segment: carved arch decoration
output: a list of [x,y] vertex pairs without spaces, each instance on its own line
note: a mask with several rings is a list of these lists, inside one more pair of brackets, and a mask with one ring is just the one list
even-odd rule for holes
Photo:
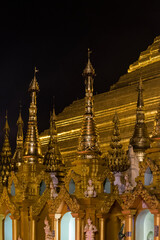
[[35,217],[39,215],[47,202],[50,197],[50,191],[48,188],[46,191],[45,189],[44,195],[43,193],[32,207],[32,216]]
[[23,191],[23,189],[21,185],[21,183],[20,185],[17,177],[13,171],[12,171],[10,176],[8,180],[8,190],[9,194],[11,190],[10,191],[11,187],[13,181],[15,185],[15,189],[21,189],[19,190]]
[[141,197],[141,198],[147,205],[150,209],[156,209],[158,207],[159,203],[159,202],[155,195],[151,195],[147,189],[145,188],[141,182],[138,182],[138,183],[135,189],[132,193],[126,194],[123,195],[123,202],[122,207],[123,209],[127,209],[132,208],[133,205],[137,198]]
[[5,187],[4,186],[2,194],[0,198],[0,213],[4,211],[4,206],[6,206],[6,210],[8,210],[13,216],[14,214],[17,210],[16,206],[15,205],[11,200],[8,194],[7,188]]
[[160,171],[159,167],[149,158],[146,158],[145,161],[140,163],[140,174],[143,174],[143,176],[145,172],[148,167],[150,168],[153,173],[153,174],[159,171]]
[[100,177],[100,181],[103,182],[104,182],[107,177],[112,185],[115,179],[114,175],[107,167]]
[[[19,181],[19,180],[13,171],[12,171],[10,176],[8,180],[8,193],[12,194],[11,193],[11,188],[12,182],[14,182],[16,194],[14,197],[15,198],[15,202],[18,201],[23,201],[25,192],[25,189],[23,184],[20,184],[23,182]],[[27,186],[26,184],[25,186]]]
[[51,182],[51,178],[48,172],[47,174],[45,171],[41,171],[39,175],[37,176],[36,181],[36,182],[39,186],[42,180],[46,183],[45,184],[49,186],[50,180]]
[[78,182],[79,183],[81,180],[81,179],[80,175],[77,174],[72,170],[71,169],[67,175],[64,180],[66,189],[69,191],[69,184],[72,178],[75,183],[76,186]]
[[124,209],[122,208],[123,206],[123,201],[120,197],[119,195],[111,195],[107,197],[105,201],[104,201],[100,204],[97,205],[96,209],[98,209],[98,212],[103,214],[107,214],[110,210],[115,201],[117,201],[121,208]]
[[62,202],[65,202],[71,211],[73,213],[77,213],[79,211],[80,207],[80,206],[76,198],[75,197],[70,195],[64,186],[63,186],[60,191],[58,195],[54,200],[50,200],[48,201],[49,211],[50,214],[55,214],[60,206]]

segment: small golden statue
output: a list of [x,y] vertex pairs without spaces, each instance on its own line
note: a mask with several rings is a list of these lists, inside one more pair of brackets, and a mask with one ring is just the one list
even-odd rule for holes
[[85,197],[89,197],[87,198],[92,197],[96,197],[97,195],[96,191],[95,190],[94,186],[91,179],[89,179],[88,182],[87,189],[84,193]]
[[86,224],[84,229],[85,235],[85,239],[88,240],[95,240],[95,232],[97,232],[97,230],[96,226],[92,224],[92,220],[89,218],[88,217],[87,224]]

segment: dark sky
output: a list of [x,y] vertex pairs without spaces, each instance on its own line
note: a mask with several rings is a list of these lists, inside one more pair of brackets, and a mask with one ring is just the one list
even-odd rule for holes
[[33,76],[34,66],[38,66],[39,72],[37,77],[41,90],[38,97],[38,118],[39,132],[49,127],[49,113],[52,107],[52,99],[54,95],[56,99],[56,110],[57,114],[63,110],[65,106],[71,104],[73,100],[84,97],[84,86],[82,72],[86,64],[87,58],[87,47],[91,48],[93,52],[91,58],[97,74],[95,81],[94,88],[95,93],[101,93],[107,91],[111,85],[117,81],[122,74],[125,74],[129,65],[138,58],[140,52],[146,49],[148,45],[152,43],[154,38],[160,34],[160,4],[155,1],[138,1],[140,2],[130,1],[113,1],[107,7],[107,1],[52,1],[52,6],[45,2],[41,3],[32,1],[12,1],[0,7],[0,145],[2,145],[3,139],[3,131],[5,112],[8,108],[9,123],[11,130],[10,136],[12,145],[14,147],[17,129],[16,124],[19,108],[19,101],[21,101],[23,106],[22,111],[25,126],[27,126],[28,116],[28,109],[30,101],[28,90],[29,84]]

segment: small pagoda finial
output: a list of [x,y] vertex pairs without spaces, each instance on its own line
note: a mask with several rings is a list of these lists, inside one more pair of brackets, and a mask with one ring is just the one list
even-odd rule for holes
[[15,169],[17,172],[18,167],[21,165],[23,156],[23,125],[24,125],[21,114],[22,106],[20,101],[19,112],[19,116],[17,121],[17,125],[18,129],[17,134],[16,144],[16,148],[15,152],[13,156],[14,166],[15,164]]
[[22,110],[22,104],[20,99],[19,104],[19,111],[21,114]]
[[119,128],[119,120],[117,112],[115,112],[115,114],[113,118],[113,124],[114,124],[112,137],[111,138],[110,149],[109,149],[107,158],[108,160],[108,165],[109,169],[113,172],[121,172],[125,171],[129,168],[130,164],[129,160],[126,153],[123,148],[122,143],[121,145],[121,140]]
[[9,129],[8,118],[8,111],[6,110],[5,120],[5,124],[4,129],[5,134],[9,134],[10,128]]
[[89,47],[88,50],[88,60],[90,60],[90,56],[92,52]]
[[95,70],[92,65],[90,60],[90,56],[92,52],[88,47],[88,61],[86,66],[84,70],[82,75],[85,77],[86,76],[93,76],[93,78],[96,74],[95,75]]
[[40,71],[36,68],[36,65],[34,71],[34,75],[36,78],[36,73]]
[[53,114],[53,120],[56,120],[55,105],[55,96],[53,96],[53,111],[52,116]]
[[58,178],[58,186],[59,188],[62,183],[63,185],[64,171],[64,166],[62,162],[62,156],[59,147],[57,138],[57,134],[56,121],[55,106],[53,102],[53,113],[51,113],[50,118],[50,138],[48,146],[48,149],[44,157],[44,161],[43,163],[46,167],[46,171],[49,172],[55,173],[57,178]]
[[83,72],[83,76],[85,79],[85,113],[83,119],[81,131],[81,134],[79,140],[78,154],[87,155],[87,154],[94,155],[100,155],[101,153],[99,148],[98,137],[96,126],[94,118],[93,103],[93,84],[95,75],[95,71],[92,65],[90,60],[90,56],[91,52],[89,48],[88,49],[88,62]]
[[36,78],[36,74],[39,70],[35,67],[34,72],[34,77],[31,82],[29,86],[29,92],[39,92],[40,90],[39,91],[39,86]]
[[5,115],[6,122],[5,120],[4,135],[4,140],[1,153],[0,155],[1,161],[0,174],[2,177],[2,181],[4,185],[7,185],[8,179],[8,178],[13,167],[12,165],[11,158],[12,156],[11,149],[9,141],[9,132],[10,130],[8,122],[8,114],[6,110],[6,117]]
[[19,105],[19,116],[17,121],[17,125],[20,124],[24,125],[23,124],[23,122],[21,114],[22,112],[22,105],[20,100]]
[[[130,139],[130,143],[133,147],[134,151],[137,152],[137,157],[138,157],[139,161],[143,161],[143,159],[145,155],[145,150],[149,148],[150,146],[150,141],[148,133],[146,124],[145,123],[144,103],[143,96],[143,90],[142,79],[140,76],[138,87],[138,96],[137,103],[136,118],[136,122],[134,132],[132,138]],[[140,156],[139,158],[138,155]]]
[[37,163],[42,163],[42,156],[41,147],[38,134],[37,119],[37,103],[36,105],[37,92],[39,92],[39,86],[36,77],[36,72],[38,71],[35,67],[34,76],[29,86],[29,91],[31,95],[31,101],[29,109],[29,114],[28,129],[26,135],[24,146],[24,156],[23,156],[25,164],[26,163],[32,163],[30,164]]

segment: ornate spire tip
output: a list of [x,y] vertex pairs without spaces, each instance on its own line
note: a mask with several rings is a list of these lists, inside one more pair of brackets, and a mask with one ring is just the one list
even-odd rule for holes
[[90,56],[92,52],[89,47],[88,50],[88,60],[90,60]]

